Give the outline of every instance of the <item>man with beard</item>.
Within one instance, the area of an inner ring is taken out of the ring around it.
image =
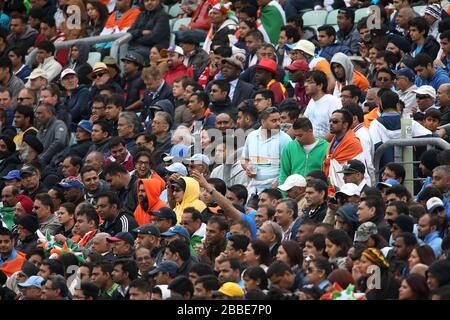
[[[271,90],[274,94],[274,103],[278,104],[284,99],[288,98],[287,90],[283,85],[275,79],[278,74],[277,68],[277,64],[273,59],[263,58],[258,61],[260,62],[255,66],[255,77],[256,83],[260,88],[265,89]]]
[[[396,56],[397,60],[398,61],[399,61],[407,54],[411,51],[411,46],[409,42],[406,38],[396,34],[393,34],[388,37],[388,43],[386,49],[386,50],[391,52]],[[398,64],[397,62],[396,70],[399,66],[400,62]]]
[[[108,190],[107,184],[105,181],[101,180],[97,172],[94,167],[90,166],[84,166],[80,173],[81,180],[85,187],[85,193],[84,198],[90,203],[94,205],[96,204],[97,195],[101,192]]]
[[[210,96],[210,102],[211,100],[210,107],[211,111],[215,114],[218,115],[225,112],[229,114],[236,114],[237,112],[236,108],[231,105],[231,101],[229,97],[230,88],[230,84],[225,80],[214,80],[212,83],[210,91],[209,90]]]
[[[138,182],[138,205],[134,212],[134,216],[136,220],[140,226],[151,222],[155,217],[151,212],[153,211],[157,211],[162,208],[167,206],[160,198],[161,193],[165,187],[165,183],[159,178],[152,178],[148,179],[140,179]]]
[[[180,76],[186,75],[192,78],[194,74],[194,70],[192,67],[188,67],[184,65],[185,54],[183,49],[178,46],[171,46],[166,50],[168,58],[167,59],[167,64],[169,69],[165,72],[164,76],[164,80],[171,86],[172,86],[175,79]]]
[[[15,128],[21,130],[17,134],[13,139],[18,147],[22,141],[24,135],[29,132],[37,134],[38,130],[33,127],[34,117],[33,106],[30,107],[22,105],[18,105],[16,108],[14,118],[14,124]]]
[[[44,193],[48,192],[47,187],[40,182],[41,173],[37,168],[31,165],[26,165],[20,170],[20,174],[22,178],[23,194],[29,196],[32,200],[39,193]]]
[[[16,146],[12,139],[5,135],[0,135],[0,176],[6,176],[10,171],[18,168],[20,164],[20,159],[19,161],[18,155],[16,151]]]
[[[304,85],[306,73],[310,70],[308,64],[305,60],[296,60],[289,66],[284,68],[289,71],[289,80],[290,78],[289,84],[286,88],[288,92],[290,97],[294,97],[298,103],[300,108],[306,108],[310,99],[310,96],[306,95],[305,84]]]
[[[109,142],[111,139],[111,133],[112,129],[107,120],[101,119],[93,122],[91,135],[91,139],[93,143],[89,149],[88,148],[87,155],[93,152],[100,152],[104,154],[109,154]]]

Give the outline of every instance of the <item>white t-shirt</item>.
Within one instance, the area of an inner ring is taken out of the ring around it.
[[[342,104],[340,99],[334,96],[326,93],[323,97],[316,101],[314,99],[310,99],[304,114],[312,122],[314,135],[316,137],[324,138],[329,132],[329,121],[333,112],[338,109],[342,108]]]

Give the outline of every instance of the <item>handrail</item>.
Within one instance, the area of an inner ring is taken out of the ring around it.
[[[132,35],[129,33],[122,33],[122,36],[120,37],[114,41],[110,50],[110,56],[114,57],[117,61],[120,61],[119,56],[120,52],[120,48],[125,44],[126,44],[132,39]]]
[[[76,43],[84,43],[90,45],[98,43],[114,41],[113,43],[123,37],[125,38],[130,35],[130,39],[128,41],[131,39],[131,35],[127,33],[122,32],[120,33],[116,33],[108,35],[102,35],[71,40],[54,43],[56,50],[65,48],[69,48]],[[26,58],[26,64],[30,66],[32,65],[35,59],[37,52],[37,48],[34,48],[30,54]],[[118,53],[118,47],[115,52]]]
[[[439,147],[443,149],[450,149],[450,144],[444,140],[440,138],[436,138],[423,138],[401,139],[395,139],[384,142],[375,152],[374,159],[374,165],[377,173],[379,170],[379,164],[382,156],[387,149],[394,146],[406,147],[407,146],[421,146],[434,145]]]

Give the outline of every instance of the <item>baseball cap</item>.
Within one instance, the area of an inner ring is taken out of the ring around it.
[[[159,237],[160,237],[160,232],[158,228],[154,225],[149,223],[150,224],[146,224],[132,230],[134,232],[140,234],[144,234],[153,235]]]
[[[182,175],[183,176],[187,176],[188,174],[186,167],[181,163],[177,162],[176,162],[165,168],[169,173],[178,173]]]
[[[355,233],[354,241],[357,242],[364,242],[368,240],[370,236],[378,233],[377,226],[372,222],[366,222],[360,225]]]
[[[298,174],[294,174],[289,176],[288,176],[282,185],[281,184],[278,188],[283,191],[287,191],[297,186],[298,187],[306,187],[306,180],[302,175]]]
[[[35,287],[40,289],[42,288],[42,284],[44,280],[45,279],[40,276],[32,275],[34,276],[30,276],[25,282],[17,283],[18,286],[23,288],[28,287]]]
[[[160,272],[169,273],[169,274],[171,278],[175,278],[177,274],[178,270],[178,267],[176,263],[172,261],[168,260],[169,261],[163,261],[155,268],[148,272],[148,276],[152,277],[153,276]]]
[[[190,238],[189,231],[188,233],[187,229],[181,226],[173,226],[167,231],[161,234],[162,237],[170,237],[177,234],[189,240]]]
[[[228,57],[230,58],[225,58],[221,60],[222,65],[226,63],[230,64],[236,67],[241,70],[245,69],[244,68],[243,63],[241,61],[234,57]]]
[[[123,61],[130,61],[140,66],[144,65],[143,64],[143,60],[142,57],[138,54],[136,54],[129,52],[125,57],[120,60]]]
[[[85,186],[84,185],[77,177],[71,176],[62,180],[58,185],[65,189],[71,188],[73,187],[77,187],[81,189],[84,189]]]
[[[429,213],[433,213],[436,209],[441,208],[445,208],[444,205],[443,201],[440,198],[436,197],[432,197],[426,202],[426,206],[427,210]]]
[[[194,154],[192,157],[184,159],[183,162],[187,163],[194,162],[200,162],[209,166],[210,164],[209,158],[206,155],[197,153],[198,154]]]
[[[115,235],[116,236],[108,237],[106,238],[108,242],[111,242],[124,241],[128,243],[133,246],[134,244],[134,240],[135,240],[132,234],[128,232],[120,232]]]
[[[175,158],[183,158],[189,154],[190,148],[184,144],[177,144],[173,145],[169,153],[163,153],[162,156],[162,160],[166,162],[169,161],[173,160]]]
[[[92,133],[92,123],[88,120],[82,120],[78,123],[78,127],[79,127],[90,134]]]
[[[105,56],[102,62],[106,65],[109,66],[117,66],[117,61],[114,57],[110,56]]]
[[[171,46],[167,49],[162,49],[161,52],[162,54],[166,54],[170,52],[174,52],[179,54],[183,56],[185,55],[184,52],[184,50],[179,46],[173,45],[175,46]]]
[[[19,170],[10,170],[7,175],[0,178],[3,180],[12,180],[16,179],[20,180],[21,179],[20,172]]]
[[[37,68],[33,70],[28,77],[29,80],[38,79],[36,78],[42,77],[48,80],[48,77],[46,73],[43,69],[39,68]]]
[[[392,179],[392,178],[390,179],[385,180],[387,181],[382,182],[378,182],[377,184],[377,188],[387,187],[389,188],[393,186],[394,185],[400,184],[399,183],[396,179]]]
[[[399,70],[393,70],[393,71],[396,76],[397,77],[402,76],[407,78],[410,82],[414,82],[415,80],[415,73],[409,68],[402,68]]]
[[[344,194],[348,196],[358,196],[360,195],[360,191],[357,185],[353,183],[347,183],[342,186],[342,188],[337,192],[336,193],[337,196],[339,193]]]
[[[174,224],[177,222],[177,218],[175,213],[172,209],[164,207],[164,208],[159,209],[159,211],[152,211],[153,214],[157,217],[168,219],[171,219]]]
[[[315,45],[311,41],[305,40],[302,39],[295,44],[293,45],[286,45],[289,49],[294,50],[299,50],[304,52],[311,56],[314,56],[315,54]]]
[[[339,173],[349,174],[356,173],[360,173],[364,174],[366,169],[364,164],[360,161],[355,159],[356,160],[350,160],[346,163],[348,164],[343,165],[343,170],[338,172]]]
[[[31,165],[25,166],[24,165],[20,171],[20,174],[23,179],[23,177],[24,175],[33,174],[39,171],[38,170],[38,169]]]
[[[244,297],[244,292],[242,288],[236,283],[232,282],[225,282],[219,289],[219,290],[213,292],[214,297],[215,296],[219,296],[224,295],[231,298],[240,298]]]
[[[67,69],[64,69],[61,73],[60,79],[62,80],[64,77],[71,74],[75,74],[75,75],[77,74],[74,70],[70,68],[65,68]]]
[[[291,65],[285,67],[285,69],[291,71],[300,70],[300,69],[305,71],[309,71],[310,69],[308,63],[304,60],[303,60],[297,59],[299,60],[295,60]]]
[[[428,95],[432,97],[434,100],[436,97],[436,90],[431,86],[427,85],[423,85],[418,88],[418,89],[412,91],[415,93],[421,95]]]

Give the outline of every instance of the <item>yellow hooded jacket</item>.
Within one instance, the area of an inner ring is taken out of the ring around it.
[[[188,207],[192,207],[201,212],[207,207],[199,198],[200,192],[200,188],[199,184],[195,179],[188,177],[182,177],[186,184],[186,190],[185,190],[182,202],[177,204],[174,210],[176,214],[177,218],[177,224],[181,223],[181,219],[184,209]]]

